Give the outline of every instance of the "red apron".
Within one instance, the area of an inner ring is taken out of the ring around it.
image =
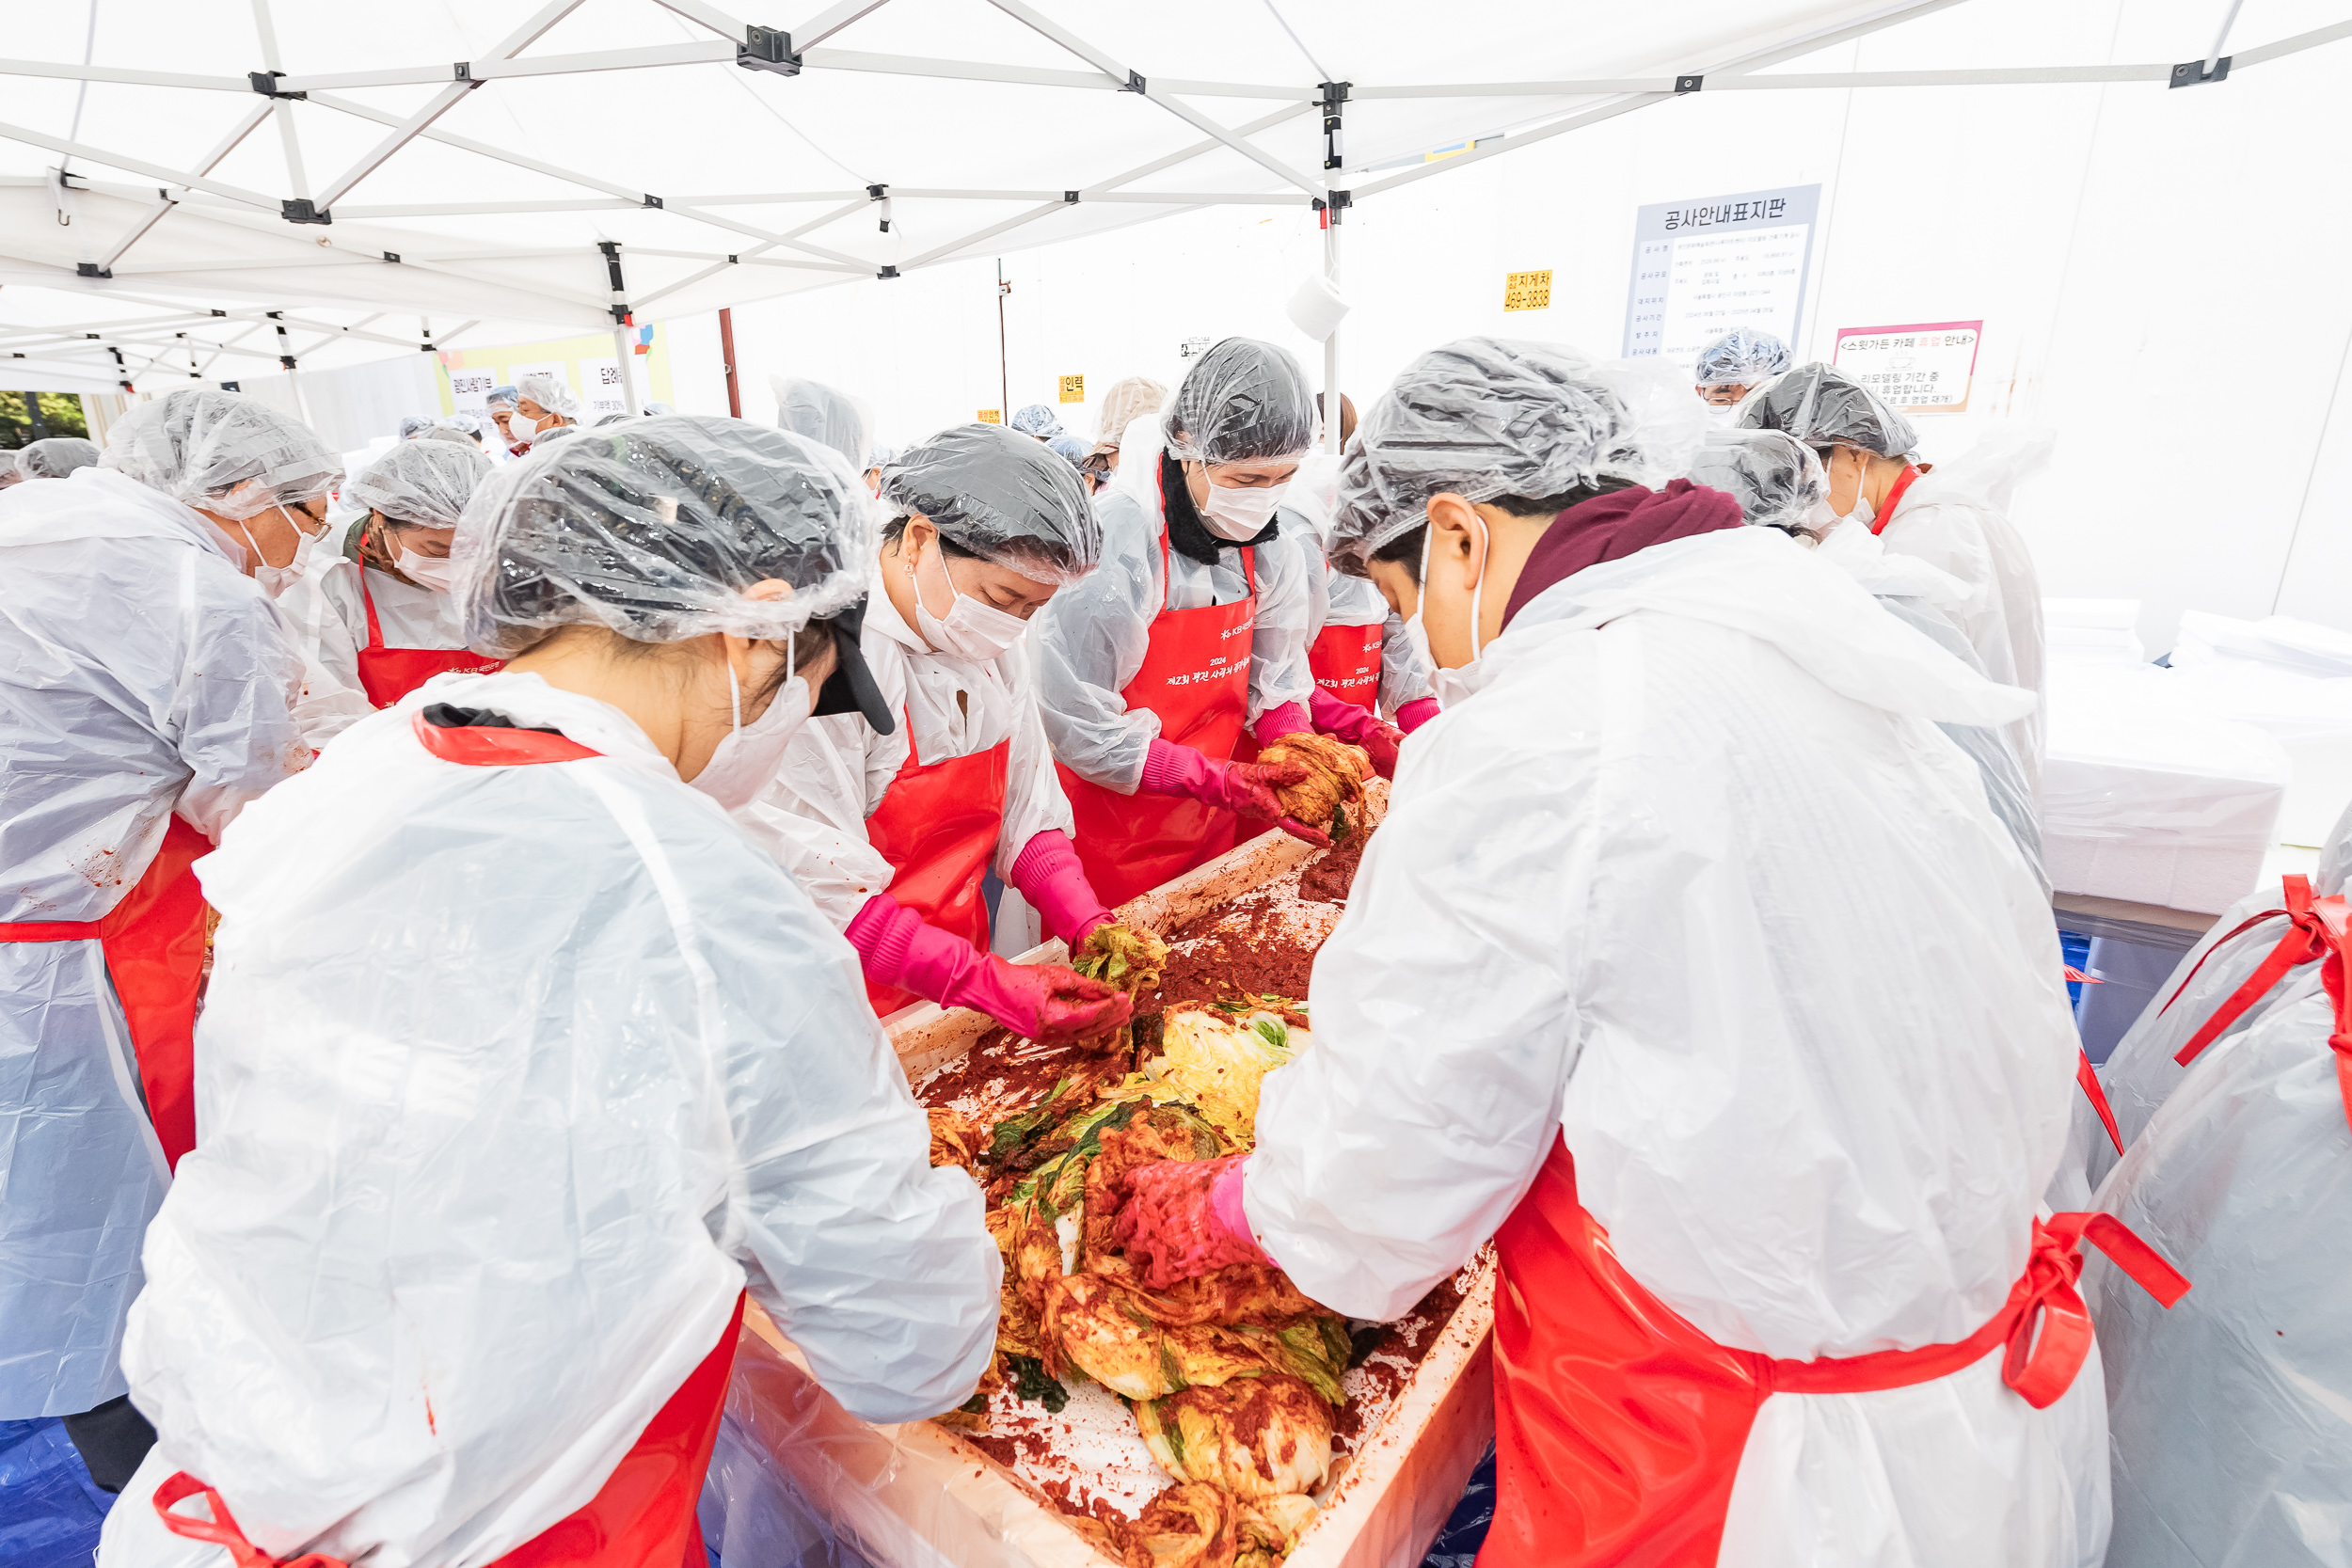
[[[909,717],[909,754],[866,826],[867,839],[896,868],[888,891],[900,906],[916,911],[926,923],[965,938],[984,953],[990,946],[990,925],[981,885],[1001,838],[1009,772],[1009,737],[987,750],[926,765],[914,753]],[[867,980],[867,995],[877,1016],[884,1016],[919,999],[912,993]]]
[[[1495,1512],[1478,1568],[1709,1567],[1716,1562],[1732,1485],[1756,1412],[1772,1393],[1862,1392],[1915,1385],[1949,1375],[2006,1347],[2005,1381],[2037,1409],[2063,1395],[2090,1351],[2092,1325],[2074,1285],[2081,1267],[2080,1242],[2090,1239],[2169,1307],[2188,1283],[2111,1215],[2067,1214],[2037,1222],[2027,1268],[1999,1314],[1963,1342],[1811,1362],[1781,1360],[1716,1344],[1635,1281],[1616,1259],[1604,1229],[1579,1203],[1572,1157],[1558,1140],[1535,1182],[1496,1236],[1500,1266],[1494,1331],[1498,1488]]]
[[[367,644],[357,653],[358,673],[367,697],[378,709],[390,706],[434,676],[446,672],[490,673],[502,668],[503,661],[482,657],[464,649],[428,649],[385,647],[377,612],[367,581],[368,569],[363,562],[358,568],[368,635]]]
[[[745,1301],[739,1294],[728,1325],[721,1339],[657,1413],[590,1502],[490,1564],[487,1568],[705,1568],[707,1559],[695,1515],[724,1404]],[[246,1539],[218,1493],[183,1470],[165,1481],[153,1493],[153,1506],[175,1535],[225,1546],[237,1568],[281,1568],[280,1563]],[[284,1562],[282,1568],[344,1568],[340,1560],[314,1552]],[[175,1513],[173,1506],[191,1497],[204,1499],[212,1519]]]
[[[1178,610],[1167,608],[1168,546],[1165,522],[1160,536],[1164,573],[1164,606],[1152,624],[1142,666],[1121,693],[1129,709],[1146,708],[1158,715],[1163,738],[1197,749],[1216,761],[1231,760],[1247,714],[1249,651],[1256,609],[1253,550],[1245,546],[1240,552],[1250,595],[1232,604]],[[1057,763],[1057,769],[1073,811],[1076,848],[1089,879],[1104,903],[1114,908],[1211,860],[1233,847],[1236,816],[1187,798],[1122,794],[1092,784]]]
[[[707,1560],[694,1514],[720,1424],[745,1301],[739,1293],[728,1325],[718,1343],[664,1403],[589,1502],[489,1565],[494,1568],[702,1568]],[[528,766],[596,757],[599,754],[556,733],[500,727],[437,727],[419,715],[412,721],[412,731],[428,752],[444,760],[469,766]],[[155,1489],[153,1506],[174,1534],[224,1546],[239,1568],[278,1568],[278,1562],[246,1538],[218,1493],[185,1472],[177,1472]],[[345,1568],[339,1560],[313,1553],[288,1561],[283,1568]],[[192,1497],[205,1500],[211,1520],[173,1512],[174,1505]]]
[[[1382,670],[1383,625],[1364,626],[1327,626],[1309,647],[1309,664],[1317,685],[1337,698],[1375,713]]]
[[[160,847],[138,880],[112,911],[95,922],[0,923],[0,941],[46,942],[97,939],[133,1044],[150,1117],[170,1166],[194,1147],[196,1132],[192,1078],[193,1031],[203,977],[206,907],[190,865],[213,847],[204,835],[173,814]]]

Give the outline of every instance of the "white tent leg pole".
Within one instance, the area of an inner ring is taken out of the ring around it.
[[[1324,366],[1324,391],[1325,451],[1336,457],[1341,451],[1342,432],[1342,412],[1340,380],[1340,327],[1335,325],[1325,342]],[[1325,277],[1336,293],[1340,285],[1340,225],[1335,221],[1329,221],[1324,230]],[[1336,218],[1336,213],[1327,212],[1327,219]]]
[[[617,357],[621,394],[624,404],[624,412],[632,416],[644,413],[644,405],[638,394],[633,363],[634,356],[634,333],[627,325],[615,325],[612,337]]]

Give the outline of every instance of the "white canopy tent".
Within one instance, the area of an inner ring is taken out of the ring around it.
[[[2123,83],[2199,87],[2352,34],[2346,22],[2225,55],[2232,2],[2203,60],[2115,64],[2010,63],[1893,71],[1781,70],[1840,42],[1947,10],[1963,0],[1660,0],[1642,8],[1460,0],[1436,17],[1333,0],[1208,0],[1180,8],[1056,0],[844,0],[783,30],[699,0],[552,0],[539,8],[361,8],[318,0],[89,0],[12,22],[9,106],[0,129],[0,383],[67,389],[139,388],[510,340],[552,327],[616,332],[627,324],[931,267],[1218,205],[1323,209],[1325,272],[1337,282],[1346,212],[1390,191],[1691,93]],[[1475,150],[1429,163],[1425,153],[1476,138]],[[1337,384],[1338,335],[1327,342],[1326,384]]]

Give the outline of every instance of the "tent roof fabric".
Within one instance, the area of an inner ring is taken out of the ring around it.
[[[231,375],[284,355],[333,363],[664,317],[1048,243],[1213,204],[1360,205],[1388,189],[1687,92],[1906,84],[1784,69],[1837,42],[1947,8],[1951,0],[1656,0],[1639,8],[1583,0],[1532,9],[1515,0],[1450,0],[1439,26],[1422,8],[1339,0],[1197,0],[1182,8],[1115,0],[843,0],[788,26],[697,0],[494,0],[466,8],[362,8],[319,0],[91,0],[14,20],[0,71],[10,82],[0,151],[0,344],[21,369],[123,384],[141,375]],[[1978,81],[2159,81],[2170,66],[2066,65],[1880,75]],[[2236,68],[2352,32],[2350,24],[2235,55]],[[21,285],[70,295],[26,311]],[[1425,160],[1474,137],[1476,150]]]

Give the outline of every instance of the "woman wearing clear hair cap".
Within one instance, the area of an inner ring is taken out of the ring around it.
[[[1308,662],[1311,564],[1275,515],[1316,429],[1313,399],[1295,359],[1274,345],[1233,337],[1215,345],[1192,367],[1159,420],[1160,442],[1139,451],[1146,423],[1129,427],[1118,487],[1099,508],[1104,546],[1102,568],[1058,595],[1039,617],[1037,641],[1045,726],[1076,818],[1078,851],[1092,887],[1115,906],[1220,855],[1234,843],[1241,816],[1275,822],[1309,843],[1327,844],[1323,832],[1284,818],[1275,790],[1305,771],[1233,760],[1247,727],[1260,744],[1311,728],[1308,708],[1315,685]]]
[[[153,1437],[128,1398],[119,1355],[126,1312],[141,1288],[141,1235],[197,1134],[191,1038],[205,961],[207,911],[191,867],[246,805],[307,761],[291,711],[303,666],[267,596],[304,547],[341,464],[307,428],[254,399],[193,388],[133,406],[113,427],[100,465],[0,493],[0,862],[8,890],[0,908],[0,1421],[60,1415],[99,1485],[119,1491]]]
[[[1916,558],[1957,580],[1964,592],[1954,616],[1990,677],[2042,695],[2044,666],[2042,594],[2030,548],[2007,515],[2016,485],[2046,463],[2053,444],[2048,431],[2017,424],[1997,427],[1956,462],[1933,465],[1917,463],[1918,431],[1903,415],[1833,366],[1812,361],[1790,371],[1740,404],[1741,426],[1782,431],[1813,449],[1823,462],[1828,480],[1830,513],[1877,537],[1887,553]],[[2010,727],[2010,737],[2037,799],[2044,743],[2039,705]]]
[[[925,1418],[966,1400],[992,1355],[1001,1266],[969,1174],[929,1166],[927,1120],[863,994],[855,952],[728,816],[767,780],[830,675],[864,669],[837,625],[865,594],[875,534],[871,502],[832,452],[738,420],[666,415],[566,439],[511,467],[475,496],[461,540],[456,594],[475,646],[511,660],[500,673],[448,676],[354,727],[204,864],[223,927],[201,1034],[206,1136],[157,1216],[125,1354],[135,1398],[160,1435],[102,1539],[108,1565],[215,1563],[664,1567],[703,1559],[693,1518],[748,1291],[803,1353],[818,1382],[853,1415],[882,1422]]]
[[[876,566],[882,593],[866,606],[860,643],[884,702],[906,721],[883,735],[853,714],[818,719],[792,740],[779,776],[746,817],[860,954],[874,1011],[883,1015],[921,999],[977,1008],[1028,1039],[1087,1037],[1124,1021],[1124,996],[1061,965],[1014,965],[991,951],[991,922],[981,885],[992,868],[1009,888],[998,922],[1031,907],[1074,954],[1089,931],[1114,918],[1089,886],[1070,836],[1073,824],[1040,717],[1032,658],[1024,635],[1040,609],[1096,567],[1101,533],[1075,470],[1037,442],[994,425],[972,424],[939,432],[883,470],[884,528]],[[1041,939],[1026,919],[1026,935],[996,949],[1022,952]]]
[[[1629,390],[1637,372],[1554,345],[1470,338],[1422,356],[1369,411],[1347,458],[1332,553],[1422,626],[1448,694],[1406,752],[1386,817],[1312,973],[1313,1049],[1266,1080],[1249,1154],[1134,1170],[1113,1225],[1155,1290],[1236,1262],[1270,1260],[1333,1310],[1385,1321],[1495,1242],[1497,1499],[1482,1568],[1735,1563],[1812,1568],[2082,1568],[2101,1561],[2108,1522],[2104,1386],[2075,1275],[2089,1239],[2169,1301],[2185,1283],[2109,1217],[2041,1211],[2066,1143],[2078,1055],[2049,910],[1965,758],[1933,725],[2006,722],[2031,699],[1976,674],[1884,612],[1848,576],[1742,518],[1731,498],[1659,473],[1671,460]]]
[[[469,442],[422,439],[396,444],[348,483],[341,499],[362,515],[345,532],[342,553],[320,560],[280,602],[312,668],[299,713],[306,739],[316,748],[373,710],[389,705],[438,673],[495,670],[500,661],[470,652],[450,589],[454,566],[451,554],[459,519],[474,490],[494,471],[493,464]]]

